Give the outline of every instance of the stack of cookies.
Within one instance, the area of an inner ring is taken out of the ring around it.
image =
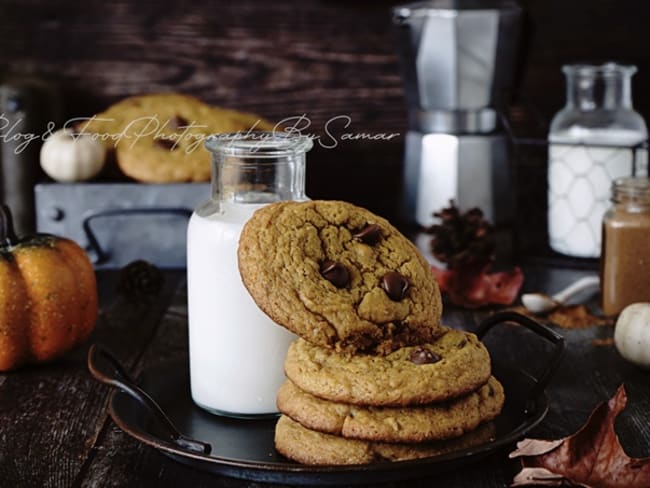
[[[110,150],[114,150],[117,163],[124,174],[138,181],[148,183],[197,182],[210,180],[211,173],[210,156],[203,146],[206,138],[212,134],[254,130],[271,130],[274,126],[269,122],[256,115],[209,105],[194,97],[177,93],[162,93],[129,97],[111,106],[107,110],[77,124],[75,130],[81,133],[91,133]]]
[[[258,210],[242,230],[238,253],[241,278],[259,307],[276,322],[301,336],[290,346],[284,366],[288,380],[279,390],[277,404],[282,414],[276,426],[275,443],[278,451],[292,460],[312,464],[355,464],[426,457],[490,440],[494,432],[489,421],[499,414],[504,402],[503,388],[491,374],[489,353],[473,334],[444,327],[440,322],[442,308],[440,294],[429,265],[413,244],[388,222],[366,210],[342,201],[279,202]]]

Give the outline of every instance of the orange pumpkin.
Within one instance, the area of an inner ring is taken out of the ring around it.
[[[38,363],[55,359],[88,339],[94,328],[98,311],[98,303],[96,281],[93,267],[83,249],[71,240],[51,235],[39,234],[18,239],[13,229],[11,215],[7,206],[1,205],[0,210],[0,371],[7,371],[28,363]]]

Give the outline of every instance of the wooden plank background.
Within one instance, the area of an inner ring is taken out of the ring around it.
[[[406,117],[389,7],[402,2],[375,1],[275,0],[240,0],[236,2],[201,0],[191,2],[143,0],[90,1],[0,0],[0,76],[36,75],[58,84],[63,93],[67,117],[92,115],[124,96],[149,92],[175,90],[197,95],[209,102],[235,108],[254,111],[274,120],[305,114],[312,120],[309,131],[321,135],[328,120],[339,115],[351,116],[349,131],[375,133],[406,132]],[[521,130],[544,136],[549,118],[564,104],[564,81],[559,67],[566,62],[615,60],[640,66],[634,81],[634,98],[640,113],[650,118],[650,30],[647,26],[650,3],[637,0],[521,0],[527,15],[515,102],[537,117],[538,125],[523,125]],[[342,198],[361,204],[394,219],[401,185],[403,137],[387,142],[342,142],[334,149],[315,148],[309,156],[308,193],[312,198]],[[520,187],[522,222],[530,222],[532,214],[544,220],[545,211],[538,208],[545,195],[542,183],[533,188]],[[543,158],[519,161],[518,180],[522,185],[544,176]]]

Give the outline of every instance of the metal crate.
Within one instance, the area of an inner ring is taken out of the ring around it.
[[[210,183],[158,184],[118,183],[78,183],[70,184],[48,183],[36,185],[35,191],[37,231],[72,238],[88,251],[96,267],[104,269],[119,268],[136,259],[144,259],[163,268],[184,268],[186,264],[186,235],[187,221],[193,210],[210,196]]]

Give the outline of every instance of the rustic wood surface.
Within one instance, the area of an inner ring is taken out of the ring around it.
[[[0,375],[0,487],[132,487],[221,486],[231,488],[266,485],[218,476],[192,469],[167,458],[154,449],[135,440],[117,428],[106,412],[110,389],[92,379],[86,369],[86,346],[58,362]],[[616,424],[623,443],[630,456],[650,456],[650,393],[647,387],[648,374],[625,362],[611,346],[595,346],[593,339],[611,337],[612,327],[595,327],[581,330],[556,329],[566,337],[567,349],[563,362],[548,390],[550,411],[544,422],[531,434],[541,437],[565,436],[580,427],[596,404],[609,398],[621,383],[626,383],[630,403]],[[107,345],[134,375],[148,368],[169,360],[185,358],[187,354],[186,298],[183,272],[166,272],[164,289],[149,301],[136,303],[116,291],[118,272],[99,273],[102,311],[93,340]],[[467,467],[428,478],[384,485],[392,488],[437,486],[471,488],[507,487],[518,465],[508,460],[506,449]],[[542,340],[517,327],[497,327],[485,337],[493,356],[515,362],[535,374],[549,351]],[[555,291],[585,272],[566,269],[531,268],[526,270],[526,290]],[[446,324],[471,330],[491,310],[473,312],[447,306],[444,317]]]
[[[58,362],[42,367],[30,367],[18,372],[0,376],[0,487],[75,486],[86,470],[86,465],[94,456],[97,441],[106,427],[107,392],[99,390],[85,368],[87,347],[83,347]],[[140,357],[156,333],[161,318],[167,311],[170,296],[176,287],[177,276],[170,274],[160,296],[148,303],[133,304],[122,295],[115,295],[117,273],[100,276],[100,300],[104,304],[92,341],[98,341],[119,352],[126,367],[133,370],[139,363]]]
[[[146,92],[175,90],[197,95],[209,102],[256,112],[274,120],[307,114],[314,132],[322,135],[326,122],[337,115],[350,115],[352,132],[406,132],[406,114],[390,18],[388,1],[327,2],[319,0],[263,2],[259,0],[178,2],[145,0],[88,1],[0,0],[0,77],[34,75],[59,84],[68,117],[92,115],[124,96]],[[259,486],[199,472],[174,462],[121,432],[106,414],[109,390],[92,379],[85,369],[87,348],[82,348],[59,362],[0,376],[0,487],[161,486]],[[516,118],[520,135],[544,135],[551,115],[563,104],[565,86],[559,67],[566,62],[616,60],[639,65],[633,89],[636,108],[648,119],[650,115],[650,35],[647,24],[650,3],[633,0],[521,0],[528,12],[524,52],[519,65]],[[569,346],[562,367],[550,388],[551,412],[534,434],[541,436],[566,435],[580,426],[596,403],[607,399],[623,381],[627,385],[631,403],[616,426],[630,455],[650,455],[648,375],[623,361],[612,346],[594,346],[591,340],[611,335],[610,328],[564,331]],[[115,291],[117,273],[100,273],[102,313],[94,339],[108,345],[134,374],[161,361],[186,354],[187,345],[183,273],[166,273],[166,286],[156,300],[137,306]],[[355,202],[391,218],[395,216],[400,189],[403,138],[385,142],[341,142],[334,151],[317,146],[309,156],[308,193],[312,198],[340,198]],[[528,154],[516,161],[519,244],[525,251],[544,249],[545,154]],[[515,465],[501,452],[469,468],[422,480],[386,486],[504,487],[510,482]],[[520,331],[496,331],[489,337],[495,353],[526,362],[538,346],[524,336],[512,347]],[[553,291],[581,273],[574,270],[527,270],[526,288]],[[484,314],[448,308],[445,313],[448,324],[473,329]]]

